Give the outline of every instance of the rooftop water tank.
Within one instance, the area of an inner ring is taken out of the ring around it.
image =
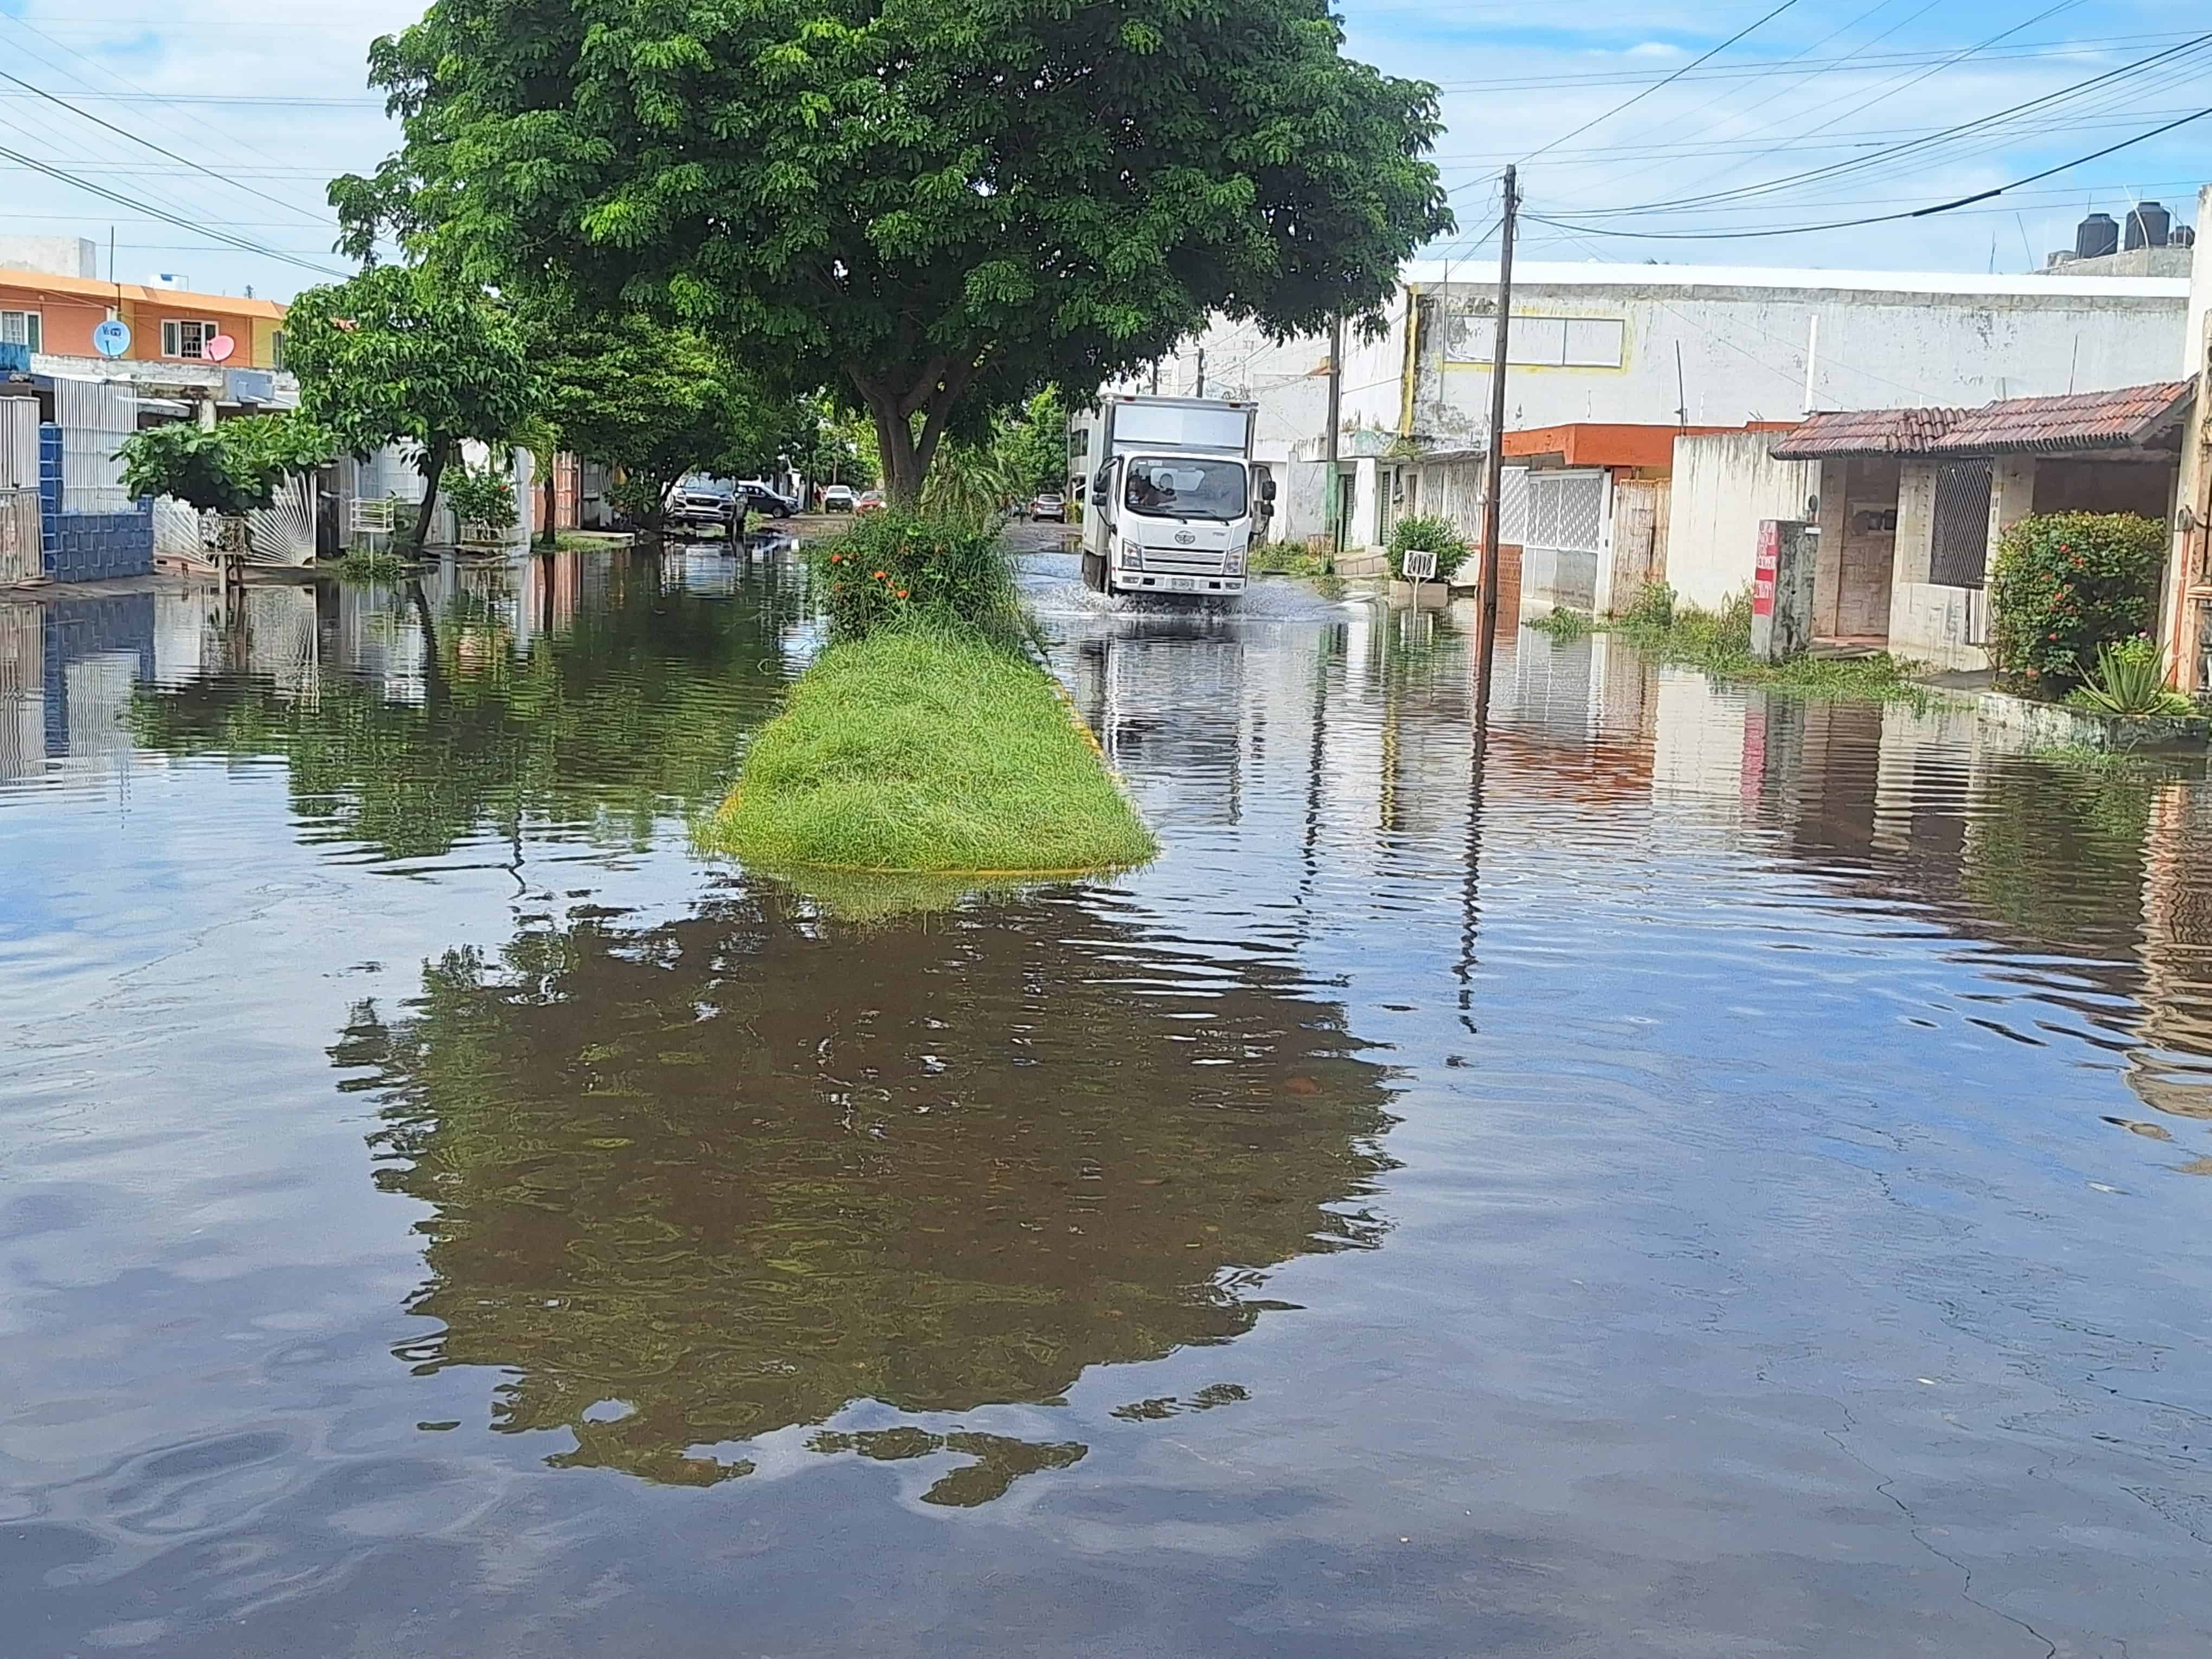
[[[2087,216],[2077,227],[2075,256],[2079,258],[2095,258],[2117,252],[2119,244],[2119,228],[2111,216],[2101,212],[2094,212]]]
[[[2172,222],[2170,213],[2155,201],[2145,201],[2131,210],[2126,219],[2125,247],[2130,251],[2146,247],[2161,247],[2167,245]]]

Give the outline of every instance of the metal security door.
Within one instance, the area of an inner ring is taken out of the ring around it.
[[[1939,469],[1936,480],[1933,510],[1930,581],[1936,585],[1979,589],[1984,586],[1987,562],[1990,506],[1991,467],[1987,462],[1947,465]]]

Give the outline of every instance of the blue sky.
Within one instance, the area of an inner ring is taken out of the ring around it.
[[[1523,246],[1528,258],[2019,271],[2071,240],[2073,224],[2089,204],[2119,215],[2132,198],[2154,197],[2192,216],[2196,185],[2212,178],[2212,119],[1953,216],[1809,235],[1689,240],[1618,240],[1597,230],[1731,232],[1881,215],[1975,192],[2127,137],[2212,100],[2212,44],[1980,134],[1884,159],[1879,151],[2067,88],[2212,30],[2201,7],[2160,0],[1799,0],[1712,61],[1613,116],[1610,111],[1780,3],[1559,5],[1553,0],[1342,0],[1352,52],[1387,70],[1438,82],[1449,129],[1437,148],[1463,228],[1441,252],[1488,258],[1498,167],[1521,157],[1529,211],[1586,227],[1572,233],[1531,222]],[[337,261],[321,185],[335,172],[371,167],[392,142],[380,105],[362,84],[367,43],[419,14],[419,0],[346,0],[344,6],[282,0],[0,0],[0,67],[220,173],[210,178],[0,83],[0,233],[116,236],[118,274],[127,281],[177,270],[204,289],[284,298]],[[185,228],[41,174],[17,156],[46,162],[189,222]],[[1661,204],[1845,167],[1770,192],[1658,211]],[[218,224],[304,264],[211,244],[200,224]]]

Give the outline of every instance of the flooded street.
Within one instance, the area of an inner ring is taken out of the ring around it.
[[[2212,796],[2203,775],[2091,770],[1994,750],[1959,711],[1790,702],[1655,667],[1605,635],[1504,647],[1487,761],[1471,749],[1468,637],[1455,626],[1262,581],[1241,615],[1126,615],[1092,602],[1057,555],[1026,562],[1054,662],[1167,849],[1151,869],[863,927],[693,848],[690,832],[817,642],[788,558],[702,550],[447,568],[416,588],[258,588],[229,617],[211,589],[0,605],[0,1596],[10,1659],[140,1650],[165,1659],[807,1656],[2070,1656],[2197,1659],[2212,1637]]]

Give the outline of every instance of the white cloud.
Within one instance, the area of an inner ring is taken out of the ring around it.
[[[1658,41],[1645,41],[1630,48],[1625,55],[1630,58],[1671,59],[1688,56],[1686,49],[1671,43]]]

